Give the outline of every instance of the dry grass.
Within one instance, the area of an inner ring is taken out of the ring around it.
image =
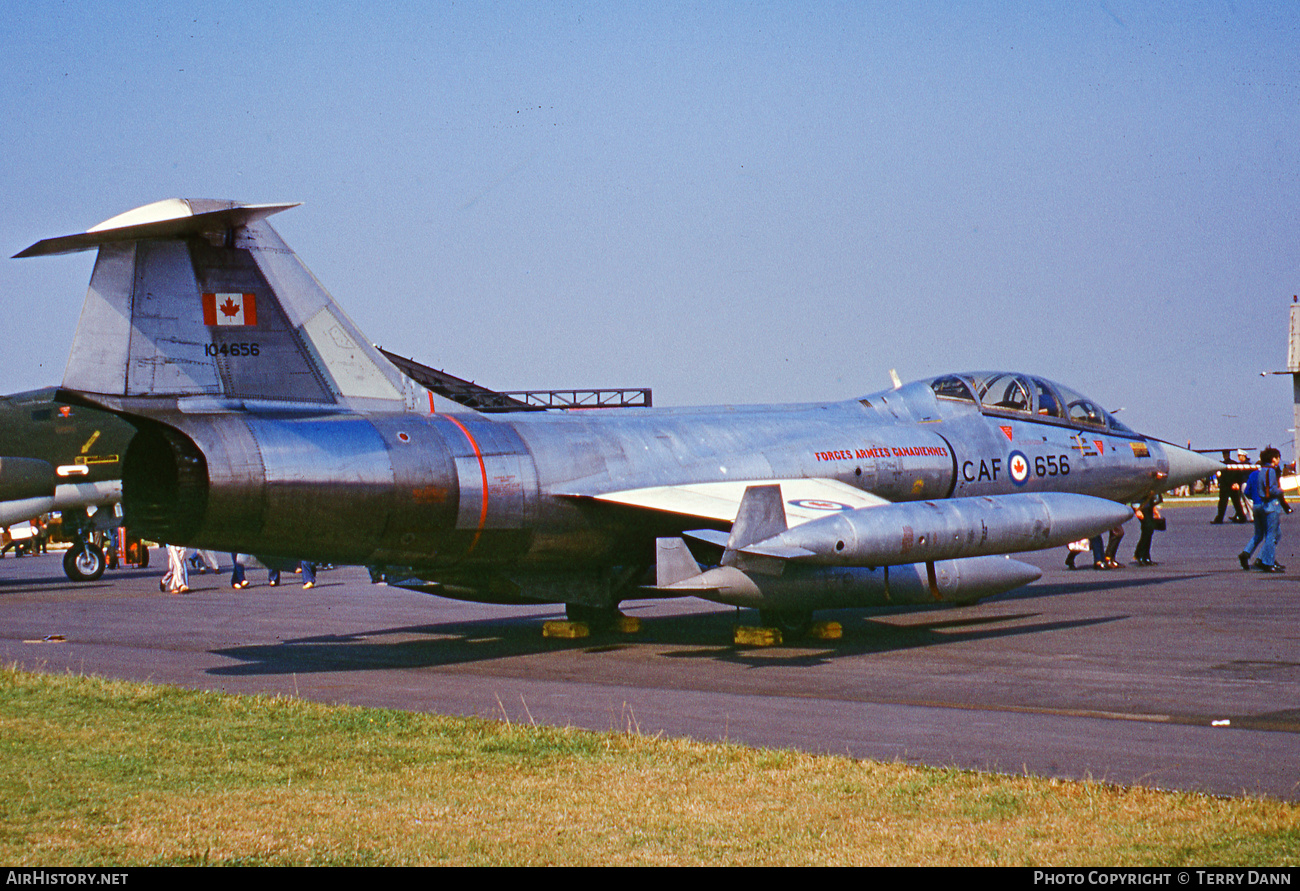
[[[8,670],[0,674],[0,859],[11,864],[738,864],[1291,865],[1300,860],[1300,807],[1276,802],[1220,799],[1082,783],[996,776],[629,735],[531,727],[391,711],[329,707],[283,698],[246,698],[84,678],[35,675]]]

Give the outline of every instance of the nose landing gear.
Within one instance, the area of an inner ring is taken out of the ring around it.
[[[103,550],[92,542],[81,541],[73,545],[65,554],[63,560],[63,568],[69,579],[76,582],[95,581],[105,573],[106,559]]]

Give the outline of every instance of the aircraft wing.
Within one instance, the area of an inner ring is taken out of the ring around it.
[[[639,488],[585,496],[596,500],[669,513],[692,516],[729,523],[734,522],[746,490],[753,486],[780,485],[787,523],[793,526],[819,519],[838,512],[888,504],[887,500],[839,481],[825,478],[729,481]]]

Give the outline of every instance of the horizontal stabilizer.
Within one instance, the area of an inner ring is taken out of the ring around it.
[[[720,566],[682,579],[667,585],[660,585],[657,589],[685,594],[719,602],[729,602],[721,599],[725,591],[742,590],[751,594],[755,593],[759,590],[744,572],[734,567]]]
[[[765,542],[759,542],[742,548],[741,552],[748,555],[770,557],[781,560],[786,560],[816,556],[813,552],[800,548],[769,545]],[[717,546],[726,550],[731,536],[726,532],[704,529],[684,531],[685,536]]]
[[[724,531],[709,529],[702,529],[698,530],[688,530],[682,534],[697,540],[709,543],[725,549],[730,538],[730,534]]]
[[[158,238],[177,238],[221,233],[300,205],[298,203],[242,205],[235,202],[203,199],[166,199],[116,216],[82,233],[42,240],[14,256],[18,258],[74,253],[109,243]]]
[[[782,560],[789,560],[816,557],[818,553],[802,547],[787,545],[782,545],[762,543],[756,543],[740,549],[738,552],[746,555],[772,558]]]

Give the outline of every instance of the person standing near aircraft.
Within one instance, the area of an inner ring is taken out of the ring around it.
[[[188,578],[188,569],[186,557],[186,547],[168,544],[166,547],[168,555],[168,571],[160,581],[160,590],[170,593],[180,594],[189,593]]]
[[[307,561],[299,561],[294,568],[294,573],[300,573],[303,581],[303,588],[308,590],[316,586],[315,565]],[[278,566],[269,570],[268,582],[270,586],[280,586],[281,570]]]
[[[1282,572],[1286,568],[1275,561],[1276,548],[1280,535],[1280,514],[1291,513],[1280,484],[1280,451],[1270,446],[1261,452],[1259,469],[1251,474],[1246,485],[1246,494],[1251,498],[1254,509],[1254,536],[1243,551],[1238,556],[1243,569],[1251,568],[1250,557],[1254,550],[1262,544],[1260,556],[1253,564],[1255,569],[1266,572]]]
[[[1154,532],[1165,528],[1165,519],[1161,516],[1157,505],[1164,499],[1159,493],[1151,492],[1138,506],[1135,513],[1140,522],[1141,533],[1134,555],[1134,559],[1137,564],[1145,566],[1157,565],[1151,558],[1150,549],[1152,539]]]
[[[241,561],[241,555],[232,551],[230,555],[232,560],[232,570],[231,587],[237,589],[245,588],[249,586],[249,582],[247,581],[245,569]]]
[[[1067,556],[1065,564],[1069,569],[1073,570],[1078,569],[1075,562],[1079,554],[1088,552],[1091,545],[1090,539],[1080,539],[1067,545]]]
[[[1123,568],[1124,564],[1118,562],[1117,557],[1119,544],[1124,536],[1124,530],[1121,524],[1110,529],[1108,540],[1103,543],[1103,537],[1099,535],[1091,539],[1089,543],[1094,557],[1094,569],[1101,570],[1107,570]]]
[[[1231,522],[1236,523],[1247,522],[1242,503],[1241,488],[1249,475],[1249,471],[1232,468],[1226,468],[1218,473],[1219,498],[1217,512],[1211,524],[1222,524],[1230,501],[1234,510]],[[1245,464],[1247,460],[1246,453],[1240,449],[1237,453],[1237,464]]]

